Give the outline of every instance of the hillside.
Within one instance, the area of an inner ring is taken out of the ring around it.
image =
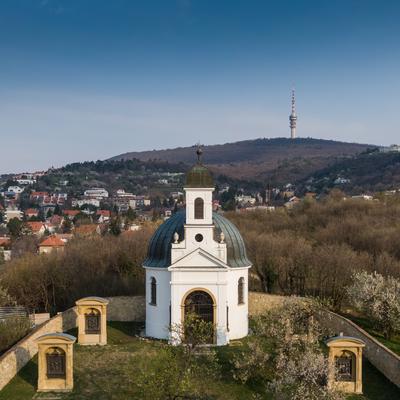
[[[374,192],[393,189],[398,189],[400,186],[400,153],[382,153],[374,151],[367,151],[350,158],[337,160],[335,163],[316,171],[306,178],[298,183],[306,189],[318,192],[326,191],[334,187],[338,187],[347,193],[356,194],[363,192]],[[341,179],[346,181],[342,183],[336,182]]]
[[[285,173],[285,177],[295,180],[300,179],[319,169],[331,164],[336,158],[352,156],[366,150],[369,146],[365,144],[349,143],[327,140],[309,138],[292,140],[284,138],[276,138],[272,139],[262,138],[218,145],[204,146],[204,162],[212,168],[214,172],[239,179],[245,179],[264,180]],[[194,160],[193,147],[180,147],[180,148],[139,152],[130,152],[111,158],[111,160],[121,160],[138,159],[143,161],[154,160],[181,162],[191,165]]]

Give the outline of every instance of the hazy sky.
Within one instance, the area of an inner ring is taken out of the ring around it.
[[[0,0],[0,173],[48,168],[75,161],[102,159],[129,151],[191,145],[200,140],[204,144],[221,143],[251,138],[289,136],[288,120],[291,84],[295,83],[298,101],[298,135],[379,144],[399,143],[400,1],[376,0],[278,0],[274,1],[204,0]]]

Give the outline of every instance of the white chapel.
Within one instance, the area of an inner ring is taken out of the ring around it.
[[[247,258],[244,242],[237,228],[228,220],[212,210],[212,195],[215,187],[210,171],[201,162],[201,149],[197,149],[198,163],[187,173],[185,186],[186,210],[177,212],[157,229],[150,242],[147,257],[144,263],[146,274],[146,336],[162,339],[170,339],[168,327],[172,324],[181,324],[188,312],[195,313],[203,319],[214,323],[214,343],[218,345],[226,345],[230,340],[245,337],[248,332],[248,271],[252,264]]]

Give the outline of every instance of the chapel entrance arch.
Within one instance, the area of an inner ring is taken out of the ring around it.
[[[189,292],[185,297],[183,303],[184,313],[183,317],[185,318],[187,314],[194,314],[201,318],[204,321],[209,322],[215,326],[216,317],[215,313],[216,309],[216,304],[211,294],[207,291],[203,289],[196,289]],[[210,344],[214,341],[214,337],[210,337]]]

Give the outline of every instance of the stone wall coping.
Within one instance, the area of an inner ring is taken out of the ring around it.
[[[329,310],[324,310],[323,312],[328,313],[330,316],[334,316],[344,321],[349,324],[355,329],[365,336],[384,351],[388,353],[395,358],[400,362],[400,356],[387,347],[378,340],[371,335],[355,323],[349,319],[339,314],[333,312]]]
[[[46,341],[50,339],[54,340],[58,342],[74,343],[76,341],[76,337],[73,336],[65,333],[49,333],[43,335],[36,339],[36,342],[39,343]]]
[[[62,312],[53,316],[53,317],[41,324],[32,329],[27,335],[22,338],[4,353],[0,356],[0,363],[5,359],[12,353],[14,352],[16,348],[20,346],[33,336],[39,331],[43,329],[46,325],[58,318],[61,318],[63,313]],[[64,311],[64,312],[71,311],[76,311],[76,307],[72,307]]]
[[[98,304],[107,305],[109,302],[110,301],[106,298],[99,297],[95,296],[92,296],[83,298],[77,300],[75,304],[77,305],[81,305]]]

